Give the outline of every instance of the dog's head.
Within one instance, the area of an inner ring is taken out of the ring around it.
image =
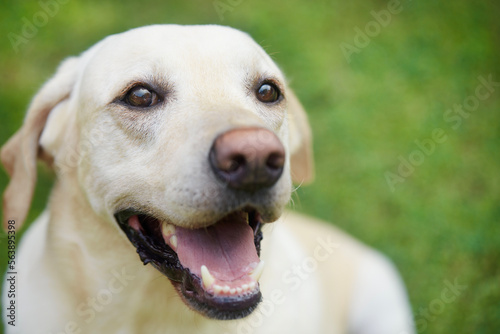
[[[2,160],[12,179],[4,195],[4,222],[13,218],[19,223],[25,219],[36,180],[36,158],[41,157],[54,166],[59,178],[73,180],[82,190],[93,210],[121,230],[133,244],[144,263],[150,263],[170,279],[186,303],[206,316],[222,319],[238,318],[249,314],[261,299],[258,281],[263,264],[259,259],[262,224],[276,221],[290,197],[293,180],[300,183],[312,178],[311,139],[305,113],[288,86],[282,73],[267,54],[247,35],[231,28],[215,26],[186,26],[165,25],[144,27],[108,37],[78,57],[66,60],[33,100],[23,126],[2,150]]]

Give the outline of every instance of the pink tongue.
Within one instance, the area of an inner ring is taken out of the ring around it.
[[[228,281],[232,281],[241,277],[249,273],[260,261],[255,247],[253,230],[247,223],[245,213],[237,213],[226,217],[212,226],[193,230],[176,227],[176,234],[178,242],[178,246],[176,250],[180,262],[185,268],[189,268],[192,273],[201,277],[201,266],[205,265],[213,276],[219,280]]]

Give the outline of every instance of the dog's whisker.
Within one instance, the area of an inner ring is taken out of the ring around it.
[[[304,182],[303,180],[301,183],[300,183],[292,189],[292,193],[296,192],[299,188],[301,188]]]

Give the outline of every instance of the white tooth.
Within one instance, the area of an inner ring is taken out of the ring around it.
[[[236,293],[236,289],[235,288],[231,288],[230,290],[230,294],[235,294]]]
[[[249,286],[248,284],[244,284],[243,283],[242,288],[244,291],[248,290]]]
[[[213,288],[215,293],[220,293],[222,291],[222,287],[219,285],[214,285],[214,286]]]
[[[201,271],[202,281],[205,288],[207,289],[215,282],[215,278],[211,275],[208,269],[205,265],[202,265],[201,267]]]
[[[252,282],[249,284],[249,288],[253,290],[256,286],[256,282]]]
[[[236,290],[238,294],[241,294],[243,290],[241,287],[237,287]]]
[[[175,226],[171,224],[165,223],[165,221],[162,225],[162,231],[163,235],[168,237],[169,236],[175,234]]]
[[[177,239],[176,235],[172,235],[170,238],[170,243],[173,247],[174,250],[178,249],[177,248]]]
[[[223,287],[222,290],[225,294],[226,293],[230,291],[230,287],[226,285],[226,286]]]
[[[255,281],[258,281],[260,278],[262,274],[264,267],[264,261],[260,261],[260,262],[256,268],[254,269],[250,275]]]

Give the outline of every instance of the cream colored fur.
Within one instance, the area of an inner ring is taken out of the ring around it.
[[[328,224],[282,210],[291,197],[292,179],[298,183],[311,180],[313,175],[311,136],[305,113],[288,86],[282,73],[267,54],[246,34],[227,27],[163,25],[140,28],[106,38],[78,57],[67,59],[34,99],[21,129],[2,149],[2,160],[12,180],[4,196],[4,221],[15,219],[19,228],[25,218],[36,181],[36,157],[41,157],[55,168],[57,179],[47,209],[26,233],[18,253],[19,290],[17,327],[6,326],[8,333],[104,333],[108,334],[159,333],[413,333],[413,327],[404,289],[396,272],[386,259]],[[263,196],[249,199],[252,205],[266,209],[262,213],[265,220],[274,223],[265,225],[262,257],[268,263],[260,282],[264,300],[250,317],[234,321],[209,320],[188,309],[177,295],[168,279],[150,265],[143,266],[133,246],[116,224],[113,215],[116,211],[132,206],[168,220],[179,226],[197,228],[209,225],[237,208],[229,193],[214,178],[208,166],[208,151],[216,136],[232,128],[250,126],[262,127],[273,131],[284,144],[288,158],[283,175],[275,186]],[[147,112],[132,111],[114,102],[135,82],[154,82],[167,96],[162,108]],[[263,77],[269,77],[279,82],[285,101],[272,106],[262,105],[252,93],[251,85]]]

